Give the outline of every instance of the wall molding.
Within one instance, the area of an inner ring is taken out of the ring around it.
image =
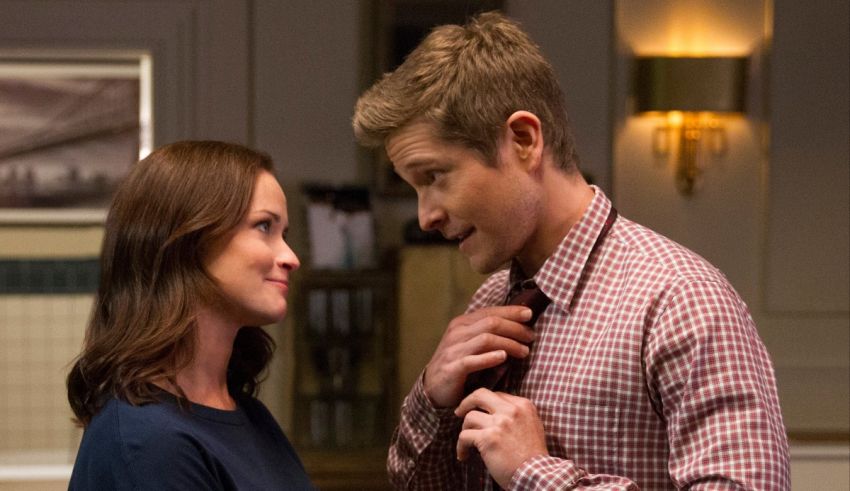
[[[250,0],[186,0],[154,1],[130,0],[75,2],[56,0],[3,0],[4,27],[0,34],[0,43],[6,52],[34,50],[52,50],[94,53],[103,50],[145,51],[153,57],[154,127],[154,146],[181,139],[218,139],[248,144],[251,115],[249,100],[251,89],[249,20]]]

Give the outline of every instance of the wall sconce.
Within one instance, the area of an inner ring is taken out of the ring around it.
[[[637,113],[665,113],[668,121],[658,126],[653,133],[653,152],[657,155],[669,155],[672,138],[678,137],[678,155],[676,161],[676,184],[682,194],[689,196],[693,194],[696,181],[702,171],[698,160],[700,143],[704,135],[712,154],[718,156],[726,152],[727,142],[720,115],[743,114],[745,107],[748,57],[680,57],[654,56],[656,57],[636,57],[634,88],[636,108]]]

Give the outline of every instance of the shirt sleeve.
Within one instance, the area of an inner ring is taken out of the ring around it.
[[[648,336],[644,354],[646,377],[650,396],[666,422],[670,453],[668,466],[672,480],[681,489],[730,489],[781,490],[790,489],[788,446],[780,411],[772,364],[744,303],[727,283],[719,281],[692,281],[671,294],[671,299]]]
[[[598,474],[594,475],[576,465],[572,460],[546,456],[537,456],[524,463],[514,474],[509,486],[509,490],[551,490],[584,489],[600,490],[637,491],[641,488],[625,477]]]
[[[395,489],[439,490],[450,489],[461,489],[461,468],[455,456],[456,441],[462,421],[455,416],[452,409],[436,409],[425,393],[421,375],[402,405],[400,422],[394,433],[389,452],[387,463],[388,474]]]
[[[670,301],[649,328],[643,357],[649,395],[667,426],[670,476],[678,489],[699,490],[788,490],[790,486],[788,447],[780,412],[772,365],[745,305],[729,285],[719,281],[689,282],[670,295]],[[561,489],[626,490],[640,489],[627,477],[593,474],[591,469],[582,469],[571,460],[539,455],[524,463],[512,477],[510,489]]]

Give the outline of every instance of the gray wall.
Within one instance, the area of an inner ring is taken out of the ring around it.
[[[774,137],[766,155],[758,156],[759,142],[743,142],[744,169],[712,182],[728,182],[737,193],[754,193],[734,206],[722,200],[728,194],[704,194],[701,201],[681,202],[656,181],[642,186],[628,180],[626,170],[637,168],[641,176],[655,172],[644,160],[622,160],[624,114],[616,107],[624,90],[614,51],[614,2],[538,0],[534,2],[508,1],[507,8],[539,42],[561,75],[585,168],[624,206],[623,212],[661,230],[720,264],[756,312],[762,332],[777,364],[787,422],[792,429],[847,431],[848,392],[848,318],[847,77],[848,15],[846,2],[777,3],[770,106]],[[53,47],[150,49],[155,55],[156,144],[184,138],[219,138],[247,143],[272,153],[290,202],[295,248],[307,252],[299,189],[303,182],[369,183],[373,173],[360,163],[348,123],[361,83],[367,9],[364,3],[331,1],[222,0],[136,1],[0,0],[0,50]],[[0,257],[61,256],[79,252],[81,231],[87,248],[96,252],[100,229],[63,225],[52,227],[0,226]],[[398,243],[397,224],[416,213],[414,203],[392,199],[378,203],[382,244]],[[276,412],[288,421],[285,397],[288,393],[284,365],[278,367],[266,394]],[[743,214],[735,227],[720,227],[712,239],[705,231],[737,211]],[[630,150],[646,152],[645,139],[636,138]],[[715,238],[743,233],[744,242]],[[280,363],[292,363],[292,356],[283,349]],[[292,329],[286,328],[281,336],[284,348]],[[829,409],[810,404],[829,400]]]

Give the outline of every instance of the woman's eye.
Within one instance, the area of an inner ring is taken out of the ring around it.
[[[257,223],[255,227],[264,233],[268,233],[271,229],[271,223],[268,221],[262,221],[258,223]]]

